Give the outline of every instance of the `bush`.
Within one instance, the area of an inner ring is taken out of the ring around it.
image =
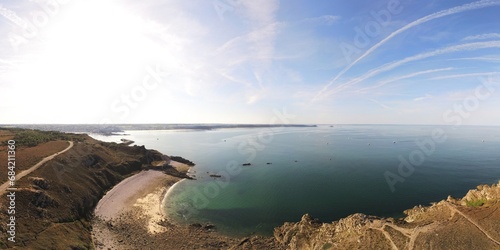
[[[58,140],[69,140],[72,138],[66,134],[61,132],[51,131],[28,130],[24,130],[16,133],[14,139],[17,145],[22,146],[31,147],[36,146],[42,143]]]
[[[486,200],[484,199],[477,199],[479,200],[467,201],[466,200],[466,205],[470,207],[479,207],[485,204],[486,202]]]
[[[179,162],[185,164],[189,166],[195,166],[195,163],[184,158],[179,156],[170,156],[170,158],[171,160]]]

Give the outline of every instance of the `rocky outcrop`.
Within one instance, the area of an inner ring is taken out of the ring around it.
[[[460,201],[461,205],[480,205],[480,203],[485,203],[498,201],[500,196],[500,181],[498,184],[494,184],[490,186],[486,185],[481,185],[477,186],[477,188],[473,190],[470,190]]]
[[[349,249],[358,248],[362,242],[367,248],[376,249],[385,241],[384,236],[369,229],[377,225],[383,224],[379,218],[358,213],[331,223],[322,223],[307,214],[303,216],[300,222],[296,223],[286,223],[282,226],[275,229],[274,234],[277,241],[289,249]]]
[[[478,186],[476,190],[471,190],[461,200],[450,197],[446,200],[434,203],[430,206],[418,206],[404,211],[407,216],[401,219],[383,218],[361,214],[355,214],[331,223],[322,223],[305,214],[299,223],[286,223],[274,230],[274,235],[277,242],[288,249],[500,249],[500,219],[500,183],[489,186],[485,185]]]
[[[49,161],[25,178],[16,181],[16,239],[15,243],[0,239],[0,248],[20,247],[24,249],[92,249],[90,234],[91,226],[88,222],[92,217],[93,211],[97,203],[106,191],[130,175],[151,167],[153,161],[162,160],[163,155],[157,151],[147,149],[143,146],[129,146],[112,143],[99,142],[85,135],[74,135],[78,139],[71,149]],[[8,221],[8,213],[0,213],[0,221]],[[8,204],[4,195],[0,200],[0,204]],[[0,233],[7,235],[4,228],[0,228]]]
[[[34,177],[30,177],[29,179],[31,180],[33,184],[31,185],[36,189],[41,189],[45,190],[49,188],[49,184],[48,181],[42,178]]]

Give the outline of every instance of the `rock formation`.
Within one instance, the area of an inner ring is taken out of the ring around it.
[[[275,229],[274,234],[275,238],[280,244],[288,249],[500,249],[500,183],[492,185],[480,185],[474,190],[470,190],[463,198],[458,200],[451,197],[427,207],[418,206],[405,211],[406,217],[401,219],[383,218],[361,214],[355,214],[331,223],[322,223],[305,214],[299,223],[286,223],[282,226]]]

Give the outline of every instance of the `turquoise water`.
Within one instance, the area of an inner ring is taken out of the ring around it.
[[[233,235],[247,235],[253,233],[269,235],[274,227],[288,221],[298,221],[305,212],[323,221],[332,221],[357,212],[381,216],[402,216],[402,211],[414,206],[444,199],[449,195],[460,197],[479,184],[499,182],[500,176],[500,127],[462,127],[458,128],[431,126],[337,125],[313,128],[227,129],[208,131],[127,131],[131,135],[123,137],[136,141],[137,145],[144,145],[170,155],[180,155],[198,164],[191,170],[198,180],[185,180],[175,185],[168,193],[165,205],[167,214],[173,219],[182,223],[211,223],[216,225],[221,232]],[[405,162],[414,170],[403,169],[398,173],[400,162]],[[386,178],[388,172],[392,172],[393,182],[393,191]],[[220,174],[223,178],[212,178],[208,174]],[[252,166],[241,166],[248,162]],[[419,147],[424,142],[425,147]]]

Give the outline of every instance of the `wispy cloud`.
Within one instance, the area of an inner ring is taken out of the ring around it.
[[[416,101],[420,101],[432,98],[434,96],[427,94],[426,95],[421,97],[415,98],[412,100]]]
[[[240,83],[245,83],[245,95],[247,99],[247,104],[252,104],[256,102],[264,96],[266,91],[265,82],[266,84],[266,73],[270,68],[275,57],[275,43],[281,23],[276,20],[276,13],[279,8],[279,0],[259,0],[255,1],[246,1],[242,2],[242,11],[245,22],[249,24],[248,31],[246,33],[231,39],[215,50],[215,58],[223,58],[224,60],[218,62],[217,71],[226,79]],[[241,70],[247,71],[248,68],[250,71],[243,80]],[[253,78],[247,78],[250,74]],[[241,67],[244,63],[246,67]]]
[[[475,77],[488,76],[495,75],[499,75],[500,73],[500,72],[479,72],[481,73],[477,73],[459,74],[443,76],[435,77],[429,79],[432,80],[436,80],[451,79],[458,78]]]
[[[483,61],[490,62],[495,62],[500,61],[500,56],[495,57],[493,56],[486,56],[484,57],[470,57],[458,58],[446,59],[449,61],[469,60]]]
[[[328,84],[323,87],[313,99],[313,101],[320,97],[324,93],[329,90],[327,89],[332,85],[342,76],[350,69],[360,61],[369,55],[374,51],[383,45],[396,36],[407,30],[412,28],[423,24],[432,20],[459,13],[472,10],[480,9],[482,8],[500,5],[500,1],[490,0],[483,0],[471,3],[444,10],[431,14],[412,22],[397,30],[370,48],[362,55],[358,58],[352,62],[336,75]]]
[[[423,41],[427,41],[434,42],[436,43],[441,41],[447,38],[449,38],[451,33],[450,32],[442,31],[440,32],[436,32],[435,34],[426,36],[420,36],[419,39],[421,39]]]
[[[245,14],[250,21],[252,21],[252,24],[259,28],[259,26],[265,26],[276,21],[275,16],[276,11],[278,11],[279,7],[279,0],[255,0],[253,1],[242,1],[242,3],[245,8]]]
[[[331,25],[339,21],[341,18],[340,16],[330,15],[324,15],[322,16],[321,16],[309,18],[304,19],[302,22],[306,23],[310,23],[316,25]]]
[[[11,66],[15,66],[15,64],[8,60],[0,59],[0,63],[2,64],[6,64]]]
[[[470,43],[452,46],[436,50],[429,52],[423,53],[403,59],[402,60],[386,64],[382,66],[371,70],[367,73],[339,86],[333,89],[325,94],[327,96],[335,94],[351,86],[368,79],[379,74],[396,68],[411,62],[420,60],[436,56],[450,53],[454,53],[464,51],[469,51],[488,48],[500,48],[500,41],[490,41],[486,42],[480,42]]]
[[[358,92],[363,93],[374,89],[379,88],[387,84],[398,81],[411,78],[422,75],[434,73],[439,72],[446,71],[454,69],[453,67],[447,67],[449,68],[445,68],[430,70],[428,70],[416,72],[401,76],[389,79],[378,83],[377,85],[364,88],[361,89],[356,92]]]
[[[386,109],[393,110],[395,109],[385,104],[381,103],[381,102],[374,99],[368,98],[366,99],[370,101],[371,101],[377,104],[383,108]]]
[[[481,40],[492,39],[496,39],[500,38],[500,33],[487,33],[485,34],[476,35],[472,36],[468,36],[462,39],[462,40],[466,41],[475,40]]]
[[[232,38],[214,51],[215,56],[223,56],[227,59],[226,63],[233,66],[239,64],[244,63],[250,60],[269,60],[274,58],[274,40],[281,23],[275,22],[257,29],[255,29],[245,34]],[[242,53],[243,50],[246,53]]]

